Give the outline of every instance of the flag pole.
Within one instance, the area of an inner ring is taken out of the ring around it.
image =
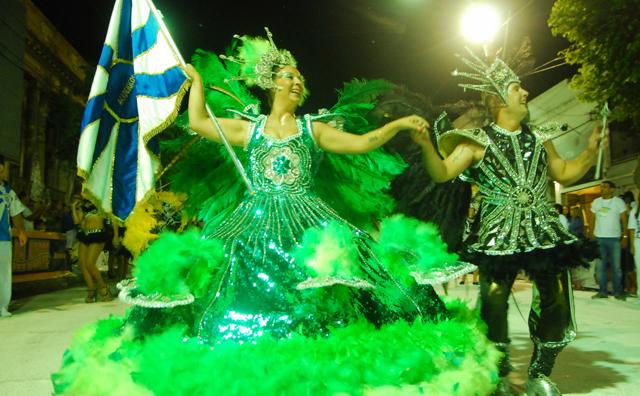
[[[221,126],[217,118],[213,113],[205,99],[205,107],[209,117],[217,130],[222,142],[239,172],[249,192],[253,194],[254,191],[243,167],[232,147],[225,135]],[[180,62],[183,68],[186,68],[186,63],[182,57],[165,24],[162,16],[153,3],[152,0],[146,0],[147,3],[151,11],[155,17],[162,33],[177,58]]]
[[[603,157],[603,144],[602,144],[606,134],[607,122],[607,118],[610,111],[608,106],[608,102],[605,102],[599,116],[603,117],[602,118],[602,124],[600,134],[600,140],[598,149],[598,153],[595,173],[594,180],[598,180],[600,177],[602,163]]]

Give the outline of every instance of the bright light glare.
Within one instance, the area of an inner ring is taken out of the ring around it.
[[[463,36],[469,41],[477,43],[487,43],[493,38],[499,27],[499,17],[497,11],[492,7],[486,4],[472,4],[465,12],[462,18],[461,25]]]

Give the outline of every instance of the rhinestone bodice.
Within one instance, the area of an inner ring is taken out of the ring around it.
[[[510,132],[493,125],[482,130],[485,132],[486,152],[481,162],[461,175],[463,179],[474,183],[478,186],[481,199],[480,211],[474,222],[468,246],[470,250],[497,255],[510,254],[529,251],[540,248],[551,248],[560,243],[570,243],[576,240],[559,222],[558,215],[547,198],[548,180],[547,174],[548,166],[547,153],[543,146],[543,138],[527,127],[515,132]]]
[[[313,137],[305,122],[299,117],[296,121],[298,128],[298,133],[283,139],[278,139],[264,133],[267,117],[261,114],[253,125],[250,140],[247,147],[249,153],[248,176],[256,190],[261,193],[271,194],[292,193],[303,193],[313,189],[313,179],[321,153],[314,142]]]

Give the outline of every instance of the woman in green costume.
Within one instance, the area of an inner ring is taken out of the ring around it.
[[[359,135],[341,131],[308,115],[297,117],[295,113],[305,94],[304,80],[289,53],[272,48],[267,58],[279,61],[264,68],[274,72],[261,87],[267,90],[271,107],[270,115],[243,115],[246,119],[218,118],[219,122],[229,142],[235,146],[244,147],[248,154],[248,178],[255,191],[247,196],[233,213],[215,229],[203,236],[223,241],[229,260],[228,265],[213,282],[211,295],[198,324],[197,335],[208,341],[219,339],[251,340],[269,333],[279,338],[286,337],[295,329],[313,334],[319,327],[337,326],[347,320],[342,314],[335,317],[321,318],[300,310],[306,295],[314,295],[300,290],[339,284],[356,289],[370,289],[372,285],[366,274],[392,282],[382,266],[363,268],[362,278],[347,278],[337,274],[312,278],[306,265],[298,262],[291,254],[300,243],[306,230],[323,227],[331,223],[346,226],[356,245],[354,261],[372,266],[376,258],[368,245],[369,236],[347,222],[314,193],[314,177],[322,152],[346,154],[362,154],[378,148],[403,130],[422,132],[429,124],[419,116],[404,117],[365,134]],[[213,141],[220,142],[219,133],[206,112],[202,79],[194,67],[189,65],[187,69],[192,85],[189,100],[189,124],[192,130]],[[424,314],[435,320],[447,310],[428,285],[425,291],[413,297],[406,293],[404,306],[411,305],[412,315]],[[394,315],[389,311],[379,312],[382,306],[378,306],[368,297],[358,298],[360,309],[375,321],[387,321]],[[418,296],[424,301],[419,303]]]
[[[434,227],[399,216],[382,221],[378,242],[327,204],[318,194],[315,184],[321,158],[332,153],[352,155],[373,152],[402,130],[420,133],[429,125],[418,115],[401,118],[364,134],[347,133],[322,120],[335,120],[335,114],[295,116],[296,109],[308,92],[291,53],[276,48],[272,40],[243,37],[235,62],[241,63],[237,76],[267,91],[271,111],[266,115],[234,111],[239,118],[217,119],[230,144],[244,149],[248,179],[254,191],[245,194],[231,213],[204,215],[202,239],[180,246],[179,236],[160,237],[139,260],[137,273],[141,291],[147,271],[160,271],[158,261],[168,261],[167,251],[190,251],[194,258],[208,249],[224,251],[201,294],[193,291],[192,316],[178,314],[179,308],[164,310],[162,315],[147,314],[154,309],[136,308],[124,324],[115,320],[97,325],[68,351],[63,369],[53,377],[58,393],[70,395],[82,387],[87,355],[99,355],[100,369],[117,371],[124,384],[112,393],[141,394],[369,395],[418,394],[443,395],[486,395],[495,387],[497,352],[485,339],[480,321],[461,304],[444,305],[430,285],[473,270],[473,266],[457,263],[455,256],[448,254]],[[192,81],[189,103],[189,128],[217,143],[222,138],[206,111],[203,77],[190,64],[186,71]],[[130,287],[124,296],[134,303],[138,298]],[[187,329],[167,326],[182,319]],[[186,277],[197,271],[195,263]],[[215,177],[223,179],[232,175],[219,174]],[[362,196],[362,205],[372,198]],[[117,341],[103,341],[115,335]],[[339,192],[340,183],[331,186]],[[163,239],[168,248],[162,252]]]

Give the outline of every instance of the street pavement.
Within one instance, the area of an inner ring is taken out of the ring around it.
[[[50,376],[60,365],[62,356],[74,333],[84,325],[112,314],[122,315],[128,307],[117,299],[111,302],[88,304],[84,303],[85,291],[82,287],[67,287],[39,294],[19,296],[12,303],[13,316],[0,319],[0,396],[41,396],[52,395]],[[637,298],[629,298],[624,302],[612,299],[591,300],[592,291],[575,291],[575,301],[579,333],[578,338],[560,355],[552,377],[565,395],[624,396],[640,396],[640,305]],[[526,371],[531,351],[526,319],[531,299],[531,285],[524,281],[516,281],[509,314],[512,343],[512,359],[515,369],[511,376],[512,381],[519,390],[526,378]],[[449,298],[461,298],[474,305],[478,292],[478,285],[459,285],[451,281],[449,288]],[[442,295],[444,290],[438,286],[437,291]]]

